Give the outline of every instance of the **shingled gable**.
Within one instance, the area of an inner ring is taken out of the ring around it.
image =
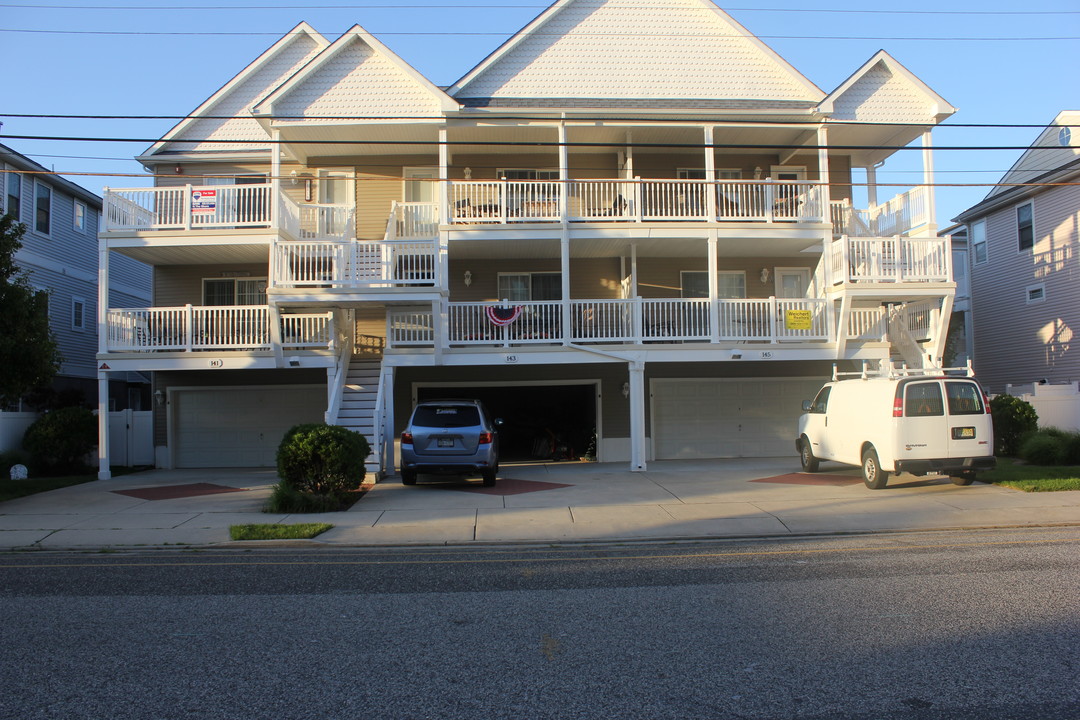
[[[199,143],[200,139],[223,140],[268,140],[270,135],[250,116],[249,108],[308,62],[331,43],[306,23],[301,22],[265,51],[142,154],[138,159],[144,162],[153,162],[154,156],[162,153],[267,152],[269,145],[262,146],[248,142],[228,143],[221,142]]]
[[[258,103],[251,112],[258,117],[283,125],[294,124],[312,119],[318,123],[333,123],[335,117],[343,117],[342,123],[357,116],[430,116],[458,110],[459,104],[360,26],[355,25],[283,84]]]
[[[901,123],[937,123],[954,114],[957,110],[885,51],[880,50],[817,106],[819,111],[835,120],[853,120],[863,122]]]
[[[1080,127],[1080,111],[1063,111],[1043,130],[1032,144],[1018,159],[985,197],[988,199],[1011,190],[1019,183],[1026,183],[1063,169],[1080,158]],[[1065,126],[1071,126],[1067,135],[1062,136],[1061,131]]]
[[[570,105],[606,105],[645,100],[654,107],[684,107],[688,99],[696,107],[725,102],[757,107],[813,107],[825,93],[709,0],[667,0],[660,5],[653,0],[559,0],[448,89],[448,93],[466,105],[527,105],[526,99],[533,99],[535,105],[551,105],[550,99],[559,99]]]

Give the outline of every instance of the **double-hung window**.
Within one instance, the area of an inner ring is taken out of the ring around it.
[[[986,228],[986,220],[980,220],[973,223],[969,226],[969,235],[972,258],[972,262],[976,265],[986,263],[988,259]]]
[[[34,227],[37,232],[46,235],[51,234],[52,200],[52,188],[49,186],[39,181],[35,183],[35,216]]]
[[[498,273],[498,295],[500,299],[512,301],[557,301],[562,299],[561,272],[538,272],[534,273]]]
[[[266,305],[266,278],[208,278],[203,281],[204,304],[208,306],[258,305]]]
[[[1034,242],[1033,207],[1032,203],[1027,203],[1016,208],[1017,233],[1018,243],[1018,251],[1022,252],[1033,248]]]
[[[87,208],[86,204],[78,200],[73,200],[73,228],[78,232],[85,233],[87,229]]]
[[[17,173],[12,172],[7,174],[6,191],[6,199],[5,208],[7,213],[10,214],[15,221],[21,221],[21,176]]]
[[[746,276],[744,271],[718,271],[717,276],[717,297],[723,299],[742,299],[746,297]],[[709,298],[708,275],[707,271],[681,271],[682,298]]]

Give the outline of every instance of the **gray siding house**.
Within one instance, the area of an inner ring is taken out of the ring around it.
[[[1005,392],[1006,386],[1039,383],[1059,384],[1080,380],[1080,349],[1073,346],[1080,325],[1080,184],[1080,111],[1063,111],[1052,121],[983,201],[956,217],[968,230],[975,369],[980,379],[990,392]]]
[[[36,289],[49,291],[49,314],[51,328],[59,343],[63,364],[53,384],[53,390],[81,393],[83,404],[94,405],[98,395],[96,355],[97,350],[98,262],[97,236],[102,205],[101,198],[81,187],[49,172],[46,168],[8,147],[0,144],[0,167],[3,191],[0,195],[0,213],[10,213],[26,226],[22,249],[15,255],[18,266],[29,274],[30,282]],[[150,297],[150,268],[141,262],[118,256],[112,266],[112,280],[109,291],[110,301],[124,305],[147,302]],[[148,379],[138,373],[125,373],[111,379],[109,391],[109,409],[149,409]]]

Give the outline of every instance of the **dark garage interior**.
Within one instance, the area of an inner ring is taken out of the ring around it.
[[[499,431],[500,461],[557,460],[576,460],[596,451],[593,446],[596,423],[596,393],[594,384],[576,385],[551,385],[448,387],[424,387],[418,389],[418,401],[438,399],[477,399],[484,403],[492,417],[505,421]]]

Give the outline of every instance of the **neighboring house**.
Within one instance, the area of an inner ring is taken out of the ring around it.
[[[504,458],[595,456],[640,470],[653,458],[792,455],[801,400],[812,396],[838,363],[846,369],[901,359],[913,365],[938,362],[954,293],[949,246],[935,234],[932,161],[924,168],[927,184],[879,204],[874,170],[902,146],[921,140],[930,158],[932,128],[956,110],[884,51],[876,54],[831,93],[821,90],[733,19],[706,0],[675,0],[658,7],[629,0],[559,0],[449,88],[438,88],[358,25],[331,44],[305,23],[288,33],[138,158],[157,178],[156,189],[106,189],[101,246],[154,266],[154,302],[149,306],[108,306],[99,358],[114,371],[154,371],[159,466],[271,465],[280,436],[292,423],[325,420],[361,431],[373,442],[372,470],[394,472],[393,443],[416,401],[439,396],[477,397],[501,417]],[[852,181],[869,178],[868,202],[852,201]]]
[[[27,228],[15,257],[17,265],[28,274],[30,283],[35,289],[48,291],[50,325],[64,361],[51,387],[59,393],[81,396],[82,402],[96,407],[100,401],[96,356],[98,348],[97,308],[99,304],[97,239],[102,202],[100,197],[57,175],[25,156],[0,144],[0,180],[4,184],[0,197],[0,213],[10,213]],[[108,296],[109,305],[125,306],[150,301],[150,267],[126,258],[117,258],[113,264]],[[135,372],[113,374],[108,390],[108,410],[149,409],[149,379]]]
[[[1006,386],[1045,382],[1057,384],[1080,380],[1080,349],[1073,346],[1080,323],[1080,198],[1080,110],[1061,112],[1005,175],[983,201],[960,214],[955,221],[966,225],[970,252],[970,271],[975,369],[980,380],[991,392],[1005,392]]]
[[[939,237],[950,238],[951,244],[954,280],[956,284],[954,301],[943,356],[944,363],[952,368],[966,366],[971,360],[972,336],[971,305],[971,292],[969,270],[969,252],[966,226],[956,224],[944,229],[939,233]]]

